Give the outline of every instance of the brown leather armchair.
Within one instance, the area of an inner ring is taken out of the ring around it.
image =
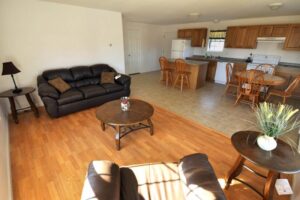
[[[213,169],[208,160],[207,156],[204,154],[192,154],[183,158],[177,163],[157,163],[137,165],[121,167],[114,163],[109,161],[92,161],[89,166],[81,197],[82,200],[167,200],[179,200],[183,199],[190,200],[226,200],[225,196],[219,184]]]

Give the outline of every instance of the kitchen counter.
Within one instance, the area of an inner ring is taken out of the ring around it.
[[[205,85],[206,76],[207,72],[208,64],[210,62],[204,61],[186,60],[185,60],[187,65],[187,69],[190,73],[189,77],[190,87],[192,89],[197,89]],[[169,63],[169,67],[174,69],[174,70],[172,74],[173,81],[175,81],[177,75],[175,71],[175,59],[168,59]]]
[[[246,59],[242,59],[226,57],[207,57],[198,55],[194,55],[194,56],[185,58],[188,60],[202,61],[215,62],[229,62],[243,64],[248,64],[248,62],[246,62]],[[279,61],[278,66],[287,67],[300,68],[300,64],[298,63],[294,63],[280,62]]]
[[[185,62],[190,65],[205,66],[203,65],[208,64],[209,61],[194,60],[191,60],[185,59]],[[168,59],[169,62],[175,62],[176,59]]]

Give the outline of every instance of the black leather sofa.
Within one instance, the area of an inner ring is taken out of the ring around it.
[[[81,196],[81,200],[144,200],[152,199],[177,200],[226,200],[225,195],[210,164],[206,155],[198,153],[183,157],[178,163],[159,163],[143,164],[127,166],[120,166],[110,161],[99,160],[97,161],[92,161],[89,165]]]
[[[80,66],[67,69],[57,69],[44,71],[37,79],[38,89],[38,93],[44,104],[46,111],[50,116],[55,118],[88,108],[97,106],[109,101],[117,99],[123,96],[130,96],[130,86],[131,80],[129,76],[125,75],[121,75],[121,77],[115,80],[115,84],[100,84],[101,72],[116,72],[113,68],[105,64],[98,64],[90,66]],[[57,77],[61,77],[65,81],[71,85],[71,89],[61,94],[52,86],[47,81]]]

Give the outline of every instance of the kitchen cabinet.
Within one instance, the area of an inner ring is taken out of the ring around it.
[[[300,50],[300,24],[294,24],[290,26],[288,34],[284,45],[284,49],[287,50]]]
[[[206,81],[213,82],[214,82],[216,71],[217,65],[217,61],[209,61],[208,66],[207,72]]]
[[[289,25],[288,25],[282,24],[284,25],[264,25],[260,26],[260,30],[259,31],[258,37],[286,37],[289,29]]]
[[[225,40],[225,48],[243,48],[252,49],[256,48],[257,44],[257,39],[259,31],[259,26],[239,26],[237,27],[228,27]]]
[[[181,29],[182,30],[178,30],[177,37],[179,39],[185,39],[185,30]]]
[[[177,35],[179,39],[190,39],[191,41],[191,46],[194,47],[205,47],[206,45],[207,32],[207,28],[201,28],[197,29],[179,29]]]

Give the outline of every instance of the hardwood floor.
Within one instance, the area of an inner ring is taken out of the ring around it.
[[[153,118],[154,133],[151,137],[147,129],[132,133],[121,140],[121,151],[115,151],[114,132],[112,128],[108,128],[103,132],[98,121],[95,116],[95,109],[90,109],[57,119],[50,119],[42,108],[41,115],[37,120],[31,112],[20,114],[20,123],[17,125],[10,121],[10,144],[13,188],[14,200],[71,199],[80,199],[81,191],[87,167],[90,161],[103,159],[112,160],[120,165],[126,165],[149,162],[168,161],[178,161],[182,156],[197,152],[202,152],[207,154],[223,187],[224,177],[236,159],[237,154],[233,148],[228,137],[194,122],[190,121],[156,106]],[[260,196],[246,187],[234,181],[232,186],[225,193],[229,200],[261,200]],[[244,171],[241,179],[245,179],[261,189],[264,181]],[[264,170],[259,170],[264,174]]]

